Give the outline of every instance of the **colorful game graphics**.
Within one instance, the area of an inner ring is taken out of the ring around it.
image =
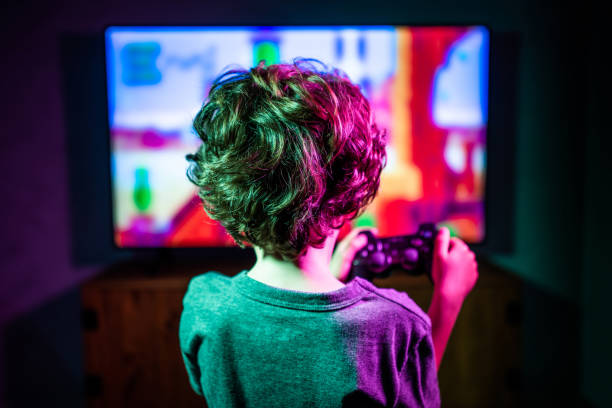
[[[489,35],[485,27],[395,27],[389,26],[301,27],[110,27],[106,34],[114,225],[116,244],[121,247],[167,247],[225,246],[236,245],[219,223],[208,218],[192,184],[186,178],[186,154],[195,152],[200,142],[192,128],[193,117],[205,101],[212,82],[221,72],[234,67],[249,68],[264,60],[266,64],[289,63],[296,57],[314,58],[346,72],[350,79],[359,85],[375,111],[376,123],[389,131],[388,163],[382,174],[379,194],[364,214],[341,228],[340,239],[354,226],[376,226],[381,237],[413,233],[420,223],[431,222],[449,227],[452,233],[473,244],[484,239],[484,193],[485,189]]]

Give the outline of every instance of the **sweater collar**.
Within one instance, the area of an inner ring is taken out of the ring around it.
[[[232,279],[233,283],[238,291],[242,294],[254,300],[269,304],[293,309],[326,311],[344,308],[359,301],[363,297],[366,292],[357,280],[363,278],[356,277],[342,288],[332,291],[319,293],[298,291],[279,288],[268,285],[258,281],[248,276],[245,269]]]

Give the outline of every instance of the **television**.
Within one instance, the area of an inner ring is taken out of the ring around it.
[[[113,240],[118,248],[228,247],[236,245],[219,223],[208,218],[196,193],[196,187],[188,181],[186,154],[195,152],[201,142],[192,128],[192,119],[205,101],[213,80],[221,73],[234,68],[251,68],[263,60],[265,64],[290,63],[296,58],[315,58],[330,67],[341,69],[361,90],[373,106],[376,123],[389,133],[388,162],[382,173],[378,195],[361,216],[342,227],[340,238],[357,226],[375,226],[382,237],[414,233],[420,223],[431,222],[449,227],[451,232],[471,244],[483,244],[487,233],[487,146],[489,82],[489,30],[484,26],[353,26],[240,26],[164,27],[109,26],[105,32],[105,50],[112,207]]]

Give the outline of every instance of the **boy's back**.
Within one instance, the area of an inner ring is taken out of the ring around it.
[[[429,317],[405,294],[389,289],[381,289],[362,279],[356,278],[341,289],[325,293],[300,292],[272,287],[251,278],[244,271],[232,278],[213,272],[197,276],[191,281],[184,299],[184,310],[181,317],[180,334],[181,349],[192,386],[197,393],[204,396],[211,407],[241,406],[267,407],[410,406],[440,406],[439,393]]]

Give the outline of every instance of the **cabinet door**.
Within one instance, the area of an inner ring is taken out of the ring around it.
[[[178,338],[178,329],[183,297],[187,287],[188,278],[177,284],[164,286],[140,280],[89,284],[82,288],[83,318],[83,335],[85,354],[87,397],[89,407],[133,407],[137,406],[156,407],[204,407],[206,402],[191,389],[180,352]]]

